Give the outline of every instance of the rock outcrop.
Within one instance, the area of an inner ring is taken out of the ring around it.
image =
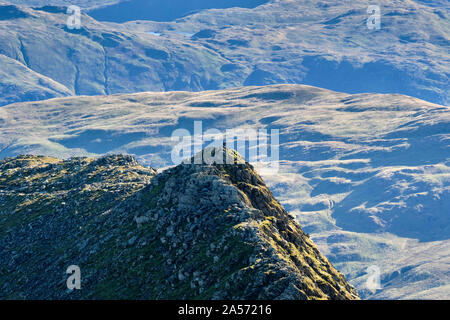
[[[234,164],[181,164],[157,174],[153,169],[141,167],[131,156],[109,156],[98,159],[79,158],[63,161],[52,158],[24,156],[0,161],[0,248],[0,298],[67,299],[353,299],[358,299],[356,292],[318,250],[296,221],[283,208],[251,165],[245,162]],[[66,268],[71,265],[78,265],[81,271],[81,289],[72,291],[66,288]],[[240,159],[232,150],[226,151]]]

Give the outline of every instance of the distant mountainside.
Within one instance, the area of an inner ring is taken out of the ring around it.
[[[0,223],[2,227],[0,235],[0,298],[15,299],[282,299],[358,299],[356,292],[317,249],[292,216],[285,211],[249,163],[230,165],[183,164],[156,175],[154,169],[141,167],[131,156],[109,156],[98,159],[77,158],[63,161],[54,158],[31,156],[21,156],[0,161]],[[82,281],[81,290],[69,291],[66,286],[65,271],[70,264],[80,266]],[[226,150],[234,156],[239,157],[232,150]]]
[[[24,73],[40,74],[57,82],[73,95],[93,95],[147,91],[186,90],[200,90],[218,88],[220,83],[228,84],[237,83],[238,75],[226,74],[219,70],[226,60],[219,55],[192,42],[185,42],[175,39],[163,40],[147,33],[130,31],[120,25],[101,24],[83,14],[83,28],[70,30],[66,25],[67,16],[64,8],[46,7],[34,10],[29,8],[3,5],[0,8],[0,16],[6,12],[0,20],[0,54],[17,61],[23,65]],[[22,90],[12,90],[8,79],[0,79],[0,87],[5,87],[4,91],[8,90],[9,96],[0,98],[0,105],[18,101],[37,100],[33,95],[23,96]],[[0,68],[4,73],[14,74],[13,64],[2,64]],[[18,77],[16,87],[24,86],[22,79]],[[55,93],[45,98],[60,96],[62,94]],[[10,98],[13,94],[17,95],[14,99]]]
[[[280,129],[280,173],[273,175],[264,173],[264,167],[257,167],[276,196],[288,211],[294,214],[322,251],[359,290],[361,297],[368,298],[448,298],[450,279],[446,266],[449,262],[450,240],[448,205],[450,193],[450,108],[401,95],[364,94],[352,95],[301,85],[275,85],[262,87],[245,87],[220,91],[151,93],[90,97],[72,97],[8,105],[0,109],[0,158],[25,154],[43,154],[60,158],[125,153],[135,155],[141,164],[159,168],[173,165],[170,154],[174,145],[170,138],[175,129],[187,129],[193,134],[194,121],[202,121],[203,131],[213,128],[223,131],[235,128]],[[382,289],[373,294],[364,289],[368,267],[373,265],[380,267]]]
[[[60,180],[54,190],[66,183],[63,167],[99,166],[101,176],[91,173],[101,184],[126,196],[140,193],[156,173],[151,169],[144,169],[129,156],[106,157],[107,169],[90,158],[113,154],[132,154],[142,165],[160,168],[172,166],[171,152],[174,145],[170,138],[175,129],[186,129],[193,133],[194,121],[202,121],[203,130],[243,128],[280,130],[280,172],[276,175],[265,173],[264,166],[256,167],[284,208],[298,220],[324,254],[365,299],[450,299],[450,219],[448,207],[450,195],[450,3],[446,0],[401,0],[380,2],[381,22],[379,30],[368,30],[368,5],[378,4],[365,0],[273,0],[223,1],[190,1],[168,0],[163,4],[176,3],[176,11],[168,13],[164,4],[154,9],[159,0],[72,0],[0,0],[0,159],[26,154],[43,155],[60,159],[84,156],[90,159],[61,160],[30,156],[14,160],[18,166],[46,167],[50,161],[62,172],[50,174]],[[70,29],[67,25],[67,4],[82,7],[81,29]],[[19,194],[24,207],[50,200],[34,189],[30,197]],[[366,288],[372,270],[378,270],[382,288],[372,291]],[[118,175],[107,170],[119,167],[116,161],[126,163],[124,182],[117,184]],[[123,196],[108,191],[104,203],[119,204]],[[9,293],[31,294],[22,286],[30,280],[24,275],[17,275],[21,290]],[[25,190],[34,182],[14,176]],[[22,261],[24,253],[13,248],[14,262]],[[190,294],[202,297],[195,281]],[[14,217],[6,225],[25,227]],[[332,292],[314,289],[314,298]],[[23,169],[40,181],[40,173]],[[50,202],[59,210],[65,205]],[[31,206],[30,220],[36,219]],[[123,244],[131,239],[121,235]]]
[[[132,0],[130,1],[121,1],[116,4],[103,6],[99,8],[95,8],[88,11],[88,14],[99,21],[108,21],[121,23],[129,21],[140,20],[165,21],[172,21],[205,9],[223,9],[236,7],[245,8],[253,8],[268,2],[270,0],[192,0],[188,1],[180,0]]]
[[[3,55],[0,55],[0,83],[0,104],[3,105],[20,101],[28,101],[45,100],[50,98],[74,95],[69,89],[57,82],[40,74],[33,71],[14,59],[9,58]]]
[[[5,2],[17,5],[24,5],[32,7],[55,6],[61,6],[76,5],[84,9],[87,9],[99,7],[113,5],[125,1],[129,0],[71,0],[70,3],[66,0],[9,0]]]
[[[121,24],[97,21],[85,14],[90,12],[83,9],[81,30],[69,30],[66,25],[67,16],[65,7],[38,7],[36,3],[61,3],[49,1],[35,2],[21,1],[20,5],[29,4],[36,9],[5,4],[0,6],[0,54],[17,61],[29,70],[51,79],[67,89],[74,95],[91,95],[156,91],[225,89],[245,85],[261,85],[285,83],[301,83],[349,93],[375,92],[380,93],[401,93],[445,105],[449,103],[450,62],[449,51],[450,39],[449,4],[408,0],[383,2],[381,6],[381,30],[369,30],[366,25],[368,1],[330,1],[282,0],[269,2],[252,9],[235,7],[231,8],[204,10],[170,22],[142,21],[131,21]],[[34,94],[12,96],[17,91],[8,89],[10,93],[7,99],[0,99],[0,105],[21,101],[38,100],[44,98]],[[52,89],[53,84],[46,83],[49,92],[44,97],[57,97],[68,93]],[[215,4],[206,1],[190,2],[194,9]],[[0,66],[3,73],[11,74],[14,70],[10,64]],[[9,88],[9,83],[0,78],[0,87]],[[136,13],[145,14],[146,7],[139,7]],[[133,7],[133,1],[119,4]],[[71,4],[87,5],[83,0]],[[98,1],[91,5],[111,3]],[[17,78],[17,88],[23,86]],[[130,16],[130,20],[143,18]],[[114,5],[100,10],[110,10]],[[41,84],[28,90],[38,89]]]

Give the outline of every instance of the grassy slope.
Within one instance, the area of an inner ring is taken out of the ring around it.
[[[216,128],[223,130],[231,128],[280,128],[281,173],[275,175],[263,175],[283,205],[298,218],[329,258],[363,290],[367,267],[374,264],[380,266],[385,288],[377,296],[403,298],[423,296],[438,298],[446,297],[445,284],[449,282],[447,273],[441,267],[447,264],[448,258],[440,253],[448,251],[448,216],[444,214],[448,193],[448,138],[449,114],[448,108],[400,95],[348,95],[305,86],[286,85],[282,86],[255,87],[197,93],[180,92],[164,93],[149,93],[104,97],[82,97],[50,100],[45,102],[16,104],[0,109],[2,157],[27,152],[64,157],[72,155],[95,155],[98,151],[119,153],[126,152],[136,154],[141,162],[157,167],[170,166],[171,134],[177,127],[192,130],[193,120],[203,120],[203,129]],[[428,252],[431,263],[417,255],[409,256],[414,251]],[[402,269],[404,275],[396,278],[388,275]],[[409,267],[423,264],[423,269]]]

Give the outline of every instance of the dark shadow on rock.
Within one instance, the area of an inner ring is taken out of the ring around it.
[[[26,18],[30,15],[29,14],[21,10],[17,7],[13,5],[0,5],[0,20],[10,20],[22,18]]]
[[[91,10],[88,14],[98,21],[106,21],[122,23],[122,22],[138,20],[150,20],[164,22],[172,21],[205,9],[222,9],[234,7],[253,8],[268,2],[268,0],[179,0],[131,0]]]
[[[259,69],[255,69],[247,78],[244,82],[244,86],[260,86],[272,84],[282,83],[283,81],[276,75],[270,72],[263,70]]]
[[[344,92],[352,94],[357,93],[368,93],[372,92],[383,93],[392,93],[403,94],[427,100],[436,103],[442,102],[437,92],[418,88],[422,82],[414,75],[404,70],[400,70],[387,61],[381,61],[371,62],[358,66],[346,60],[339,62],[332,60],[328,60],[320,56],[305,56],[302,65],[308,70],[304,79],[304,84],[320,87],[340,92]],[[443,86],[446,85],[444,81]]]
[[[136,132],[124,133],[111,130],[91,129],[77,134],[73,137],[58,139],[49,139],[49,140],[60,144],[69,149],[80,148],[92,153],[100,154],[108,152],[132,142],[143,138],[147,136],[147,132]]]

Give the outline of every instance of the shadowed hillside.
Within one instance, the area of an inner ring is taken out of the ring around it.
[[[103,7],[89,11],[89,15],[100,21],[123,22],[137,20],[171,21],[204,9],[221,9],[234,7],[253,8],[257,6],[268,2],[268,0],[192,0],[188,1],[180,0],[132,0],[122,2],[112,5]]]
[[[226,1],[228,8],[201,11],[170,22],[162,22],[146,20],[111,23],[97,21],[88,16],[89,11],[82,9],[81,29],[69,29],[66,24],[68,16],[64,8],[44,7],[32,9],[22,6],[0,5],[0,54],[23,65],[23,73],[37,73],[58,83],[75,95],[88,95],[179,90],[196,91],[258,85],[295,83],[311,85],[349,93],[375,92],[404,94],[444,105],[449,103],[449,91],[450,60],[448,51],[450,30],[448,10],[444,4],[436,6],[423,2],[405,0],[384,2],[381,6],[381,29],[372,31],[367,28],[367,1],[325,1],[281,0],[250,8],[234,7],[235,2]],[[145,8],[153,6],[160,2],[145,1],[145,6],[135,5],[136,0],[105,7],[99,11],[116,9],[126,21],[127,7],[140,18],[147,13],[176,15],[192,7],[215,6],[219,3],[183,1],[179,6],[165,0],[165,6],[157,6],[162,11],[168,6],[176,11],[165,12]],[[0,105],[21,101],[36,100],[63,95],[50,83],[32,85],[28,80],[29,91],[38,90],[40,85],[48,87],[51,93],[44,95],[29,94],[24,97],[9,88],[9,98],[0,100]],[[239,5],[252,7],[264,1],[239,1]],[[10,63],[0,67],[5,74],[14,72]],[[0,79],[0,87],[10,88],[10,82]],[[24,86],[18,78],[17,87]],[[22,77],[36,77],[30,74]]]

